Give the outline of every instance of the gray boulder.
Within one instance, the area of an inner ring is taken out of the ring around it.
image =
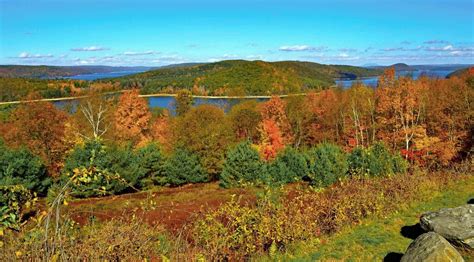
[[[453,244],[457,246],[470,249],[474,249],[474,204],[467,204],[462,206],[454,208],[447,208],[434,212],[429,212],[422,215],[420,219],[420,226],[426,231],[433,231],[444,237]]]
[[[460,262],[465,261],[459,253],[451,244],[438,234],[433,232],[428,232],[430,233],[425,233],[416,238],[409,246],[406,252],[403,256],[400,261],[403,262],[423,262],[427,261],[434,262]]]

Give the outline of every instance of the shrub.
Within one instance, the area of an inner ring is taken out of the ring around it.
[[[174,242],[171,242],[165,230],[162,226],[151,226],[141,219],[134,218],[130,219],[114,219],[100,223],[92,223],[80,227],[70,220],[63,221],[64,225],[63,229],[58,236],[51,232],[46,236],[46,231],[44,226],[37,226],[21,234],[13,234],[9,233],[5,234],[5,245],[0,253],[0,261],[7,261],[15,260],[24,261],[151,261],[158,260],[169,261],[168,257],[174,247]],[[44,248],[45,238],[47,238],[49,243],[57,248],[55,253],[47,255]],[[54,237],[57,237],[58,242],[53,243]]]
[[[197,156],[184,149],[177,149],[169,159],[165,162],[164,167],[164,171],[166,175],[166,180],[170,185],[174,185],[176,186],[188,183],[193,183],[206,182],[209,178],[201,165]]]
[[[263,165],[260,159],[258,151],[254,149],[249,141],[244,141],[246,142],[239,143],[235,148],[231,149],[228,153],[224,164],[222,173],[220,175],[220,185],[226,188],[236,186],[240,186],[246,183],[251,182],[255,182],[260,176],[263,171]]]
[[[348,158],[349,168],[349,174],[354,175],[359,175],[380,176],[398,173],[405,173],[407,168],[407,163],[400,155],[391,153],[383,143],[377,143],[368,148],[357,148],[352,151]]]
[[[384,217],[392,212],[405,209],[410,202],[423,199],[432,192],[448,185],[457,179],[453,175],[442,173],[436,173],[430,176],[419,174],[374,178],[357,177],[351,179],[350,183],[339,183],[335,186],[319,192],[312,190],[293,190],[274,201],[271,194],[265,194],[257,200],[255,205],[251,205],[234,200],[195,220],[192,230],[192,237],[196,244],[201,248],[208,259],[212,261],[241,261],[252,260],[265,252],[271,252],[276,249],[285,249],[291,243],[297,241],[318,241],[319,235],[335,233],[348,225],[358,224],[366,217]]]
[[[0,185],[23,185],[26,189],[34,191],[41,195],[46,193],[47,189],[51,183],[51,178],[47,176],[46,168],[41,159],[33,154],[28,150],[24,148],[16,150],[14,149],[9,149],[0,142]]]
[[[302,221],[301,212],[288,212],[287,206],[283,205],[278,201],[274,201],[271,192],[266,192],[258,199],[255,207],[245,205],[234,199],[203,217],[195,221],[193,228],[193,237],[197,245],[204,249],[208,259],[211,261],[246,261],[250,260],[251,256],[268,250],[271,246],[278,247],[284,247],[295,240],[315,237],[318,233],[314,223],[307,221]]]
[[[323,143],[312,149],[308,151],[309,167],[309,175],[310,181],[312,185],[323,186],[328,186],[334,183],[339,179],[344,177],[346,173],[348,168],[346,155],[338,146],[331,144],[327,143]]]
[[[280,153],[275,160],[268,165],[267,172],[272,183],[281,184],[295,182],[300,180],[304,177],[308,175],[309,171],[307,162],[306,157],[295,149],[291,147],[287,147],[285,150]]]
[[[112,173],[106,169],[102,169],[94,166],[86,167],[75,168],[72,174],[68,176],[72,180],[71,189],[71,195],[78,197],[84,197],[101,196],[119,193],[124,191],[124,190],[131,185],[117,173]]]
[[[22,185],[10,185],[6,186],[2,185],[0,188],[0,232],[5,228],[9,228],[19,230],[22,217],[24,210],[30,207],[36,200],[33,196],[28,189],[27,189]]]
[[[84,145],[76,147],[68,157],[65,162],[64,173],[63,179],[67,179],[76,173],[80,172],[96,178],[86,185],[76,185],[74,195],[82,197],[88,196],[103,195],[103,188],[107,188],[107,194],[114,194],[121,193],[131,188],[136,189],[141,188],[144,184],[148,174],[152,173],[154,166],[149,162],[154,160],[157,156],[151,155],[152,148],[144,148],[136,152],[130,147],[121,148],[117,147],[108,148],[99,141],[95,140],[86,142]]]

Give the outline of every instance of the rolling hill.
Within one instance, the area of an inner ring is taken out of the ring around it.
[[[380,70],[352,66],[336,65],[326,65],[308,62],[290,61],[273,62],[236,60],[229,60],[213,63],[200,64],[185,66],[160,68],[146,72],[113,79],[121,82],[123,88],[137,87],[141,88],[143,93],[147,94],[164,92],[168,90],[185,89],[195,89],[202,90],[206,93],[212,95],[258,95],[281,94],[304,92],[310,89],[323,89],[335,84],[334,80],[339,78],[354,79],[361,77],[380,75]]]
[[[124,67],[102,66],[45,66],[43,65],[39,66],[17,65],[0,65],[0,77],[15,78],[57,78],[66,77],[84,74],[105,73],[113,72],[130,71],[145,71],[149,69],[149,67]]]

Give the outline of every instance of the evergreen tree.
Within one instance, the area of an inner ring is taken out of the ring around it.
[[[201,165],[199,160],[197,156],[183,149],[177,149],[171,157],[165,162],[164,167],[167,182],[171,185],[175,185],[176,186],[188,183],[194,183],[205,182],[208,180],[208,176]]]
[[[228,152],[224,165],[223,170],[220,176],[220,182],[221,186],[228,188],[229,187],[241,185],[242,183],[256,181],[260,177],[263,170],[263,166],[260,160],[259,154],[257,150],[252,147],[250,141],[246,141],[239,144]]]
[[[308,152],[310,164],[310,174],[311,184],[319,186],[328,186],[334,183],[339,179],[345,176],[348,168],[346,155],[338,146],[328,143],[323,143],[312,149]]]

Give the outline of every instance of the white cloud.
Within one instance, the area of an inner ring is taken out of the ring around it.
[[[328,48],[324,46],[312,47],[314,46],[304,45],[295,45],[291,46],[282,46],[278,49],[281,51],[290,52],[311,51],[310,52],[318,51],[316,52],[326,51],[327,49]]]
[[[51,54],[31,54],[27,52],[23,52],[19,54],[17,58],[23,59],[27,59],[42,58],[50,58],[55,57]]]
[[[124,52],[123,55],[130,56],[138,56],[151,55],[158,54],[160,53],[152,50],[148,50],[150,51],[138,52]]]
[[[429,51],[444,52],[451,52],[456,51],[467,52],[474,51],[474,47],[456,47],[452,45],[445,45],[447,46],[435,47],[429,47],[425,48],[425,51]]]
[[[355,61],[360,60],[360,56],[353,56],[347,53],[342,52],[336,55],[312,55],[304,56],[301,58],[308,59],[309,59],[313,61],[329,63],[337,63],[349,61]]]
[[[103,47],[97,46],[88,46],[90,47],[73,48],[69,49],[72,51],[101,51],[110,50],[110,48]]]
[[[387,52],[402,51],[418,51],[422,49],[423,47],[421,46],[420,46],[413,48],[397,47],[385,48],[379,50],[381,51]]]

